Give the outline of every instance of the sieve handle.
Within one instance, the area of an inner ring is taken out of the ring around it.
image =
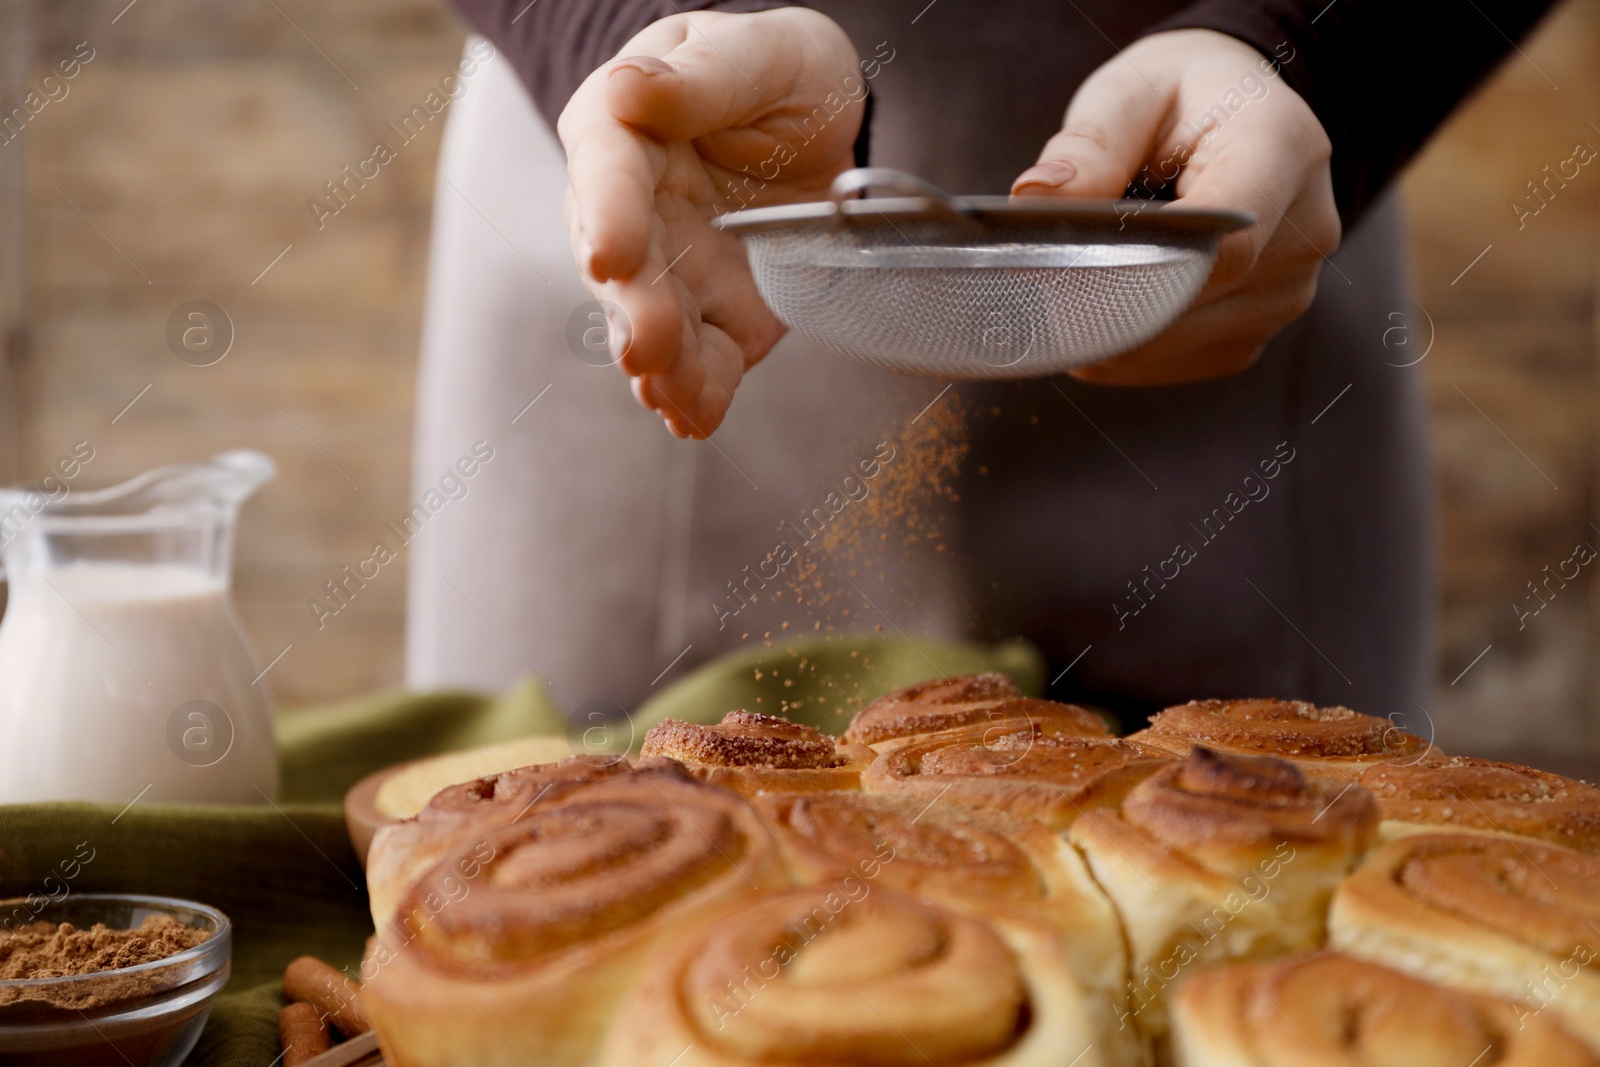
[[[952,197],[936,186],[914,175],[891,168],[879,167],[866,167],[848,170],[840,174],[832,183],[830,194],[836,206],[855,196],[866,197],[868,190],[879,189],[926,199],[934,210],[953,218],[962,219],[966,218]]]

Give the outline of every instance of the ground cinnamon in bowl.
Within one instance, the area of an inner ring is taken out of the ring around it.
[[[209,1014],[211,1001],[231,975],[231,924],[224,913],[203,904],[157,896],[75,893],[37,909],[28,925],[0,927],[0,1067],[103,1067],[110,1063],[136,1067],[177,1067],[194,1047]]]
[[[192,928],[164,915],[148,915],[138,928],[118,930],[99,923],[82,930],[69,923],[37,922],[0,934],[0,981],[68,977],[118,969],[158,961],[198,945],[210,936],[208,931]]]

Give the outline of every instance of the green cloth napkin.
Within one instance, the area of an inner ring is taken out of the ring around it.
[[[341,803],[347,790],[364,776],[403,761],[536,734],[561,734],[566,721],[541,684],[528,679],[497,699],[464,691],[415,694],[394,691],[330,707],[285,711],[278,715],[277,734],[281,760],[281,794],[290,801]]]
[[[345,831],[340,802],[347,788],[369,773],[403,760],[541,733],[562,733],[566,722],[541,685],[529,680],[498,698],[469,693],[384,694],[332,707],[283,712],[278,722],[283,799],[275,805],[223,806],[64,803],[0,805],[0,899],[57,891],[63,862],[79,860],[71,892],[145,893],[203,901],[221,909],[234,923],[233,972],[186,1067],[266,1067],[279,1056],[276,1033],[281,971],[296,955],[313,954],[354,972],[371,928],[363,876]],[[988,647],[889,637],[807,637],[741,652],[713,661],[665,688],[630,714],[627,733],[636,748],[649,726],[665,717],[714,722],[733,707],[784,715],[837,734],[850,712],[884,692],[931,677],[992,670],[1006,672],[1028,693],[1043,689],[1043,659],[1030,644],[1014,642]]]
[[[713,723],[734,708],[783,716],[835,735],[843,732],[855,711],[882,694],[930,678],[992,671],[1008,674],[1024,692],[1035,696],[1043,691],[1045,666],[1042,654],[1029,642],[1017,640],[989,646],[887,637],[853,637],[844,639],[821,636],[772,641],[769,646],[733,653],[704,665],[642,704],[632,715],[635,749],[650,726],[664,718]]]

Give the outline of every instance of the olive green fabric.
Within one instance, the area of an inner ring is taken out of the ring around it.
[[[665,718],[704,722],[717,720],[734,708],[783,716],[835,735],[842,733],[854,712],[879,695],[929,678],[994,671],[1008,674],[1024,692],[1035,696],[1044,690],[1044,657],[1032,644],[1020,640],[985,646],[888,637],[840,639],[822,636],[784,640],[712,661],[643,703],[632,716],[635,749],[648,727]]]
[[[297,955],[313,954],[354,972],[371,929],[363,876],[346,835],[338,801],[352,784],[373,771],[406,759],[566,728],[563,717],[540,685],[528,681],[498,699],[468,693],[386,694],[329,708],[284,712],[279,720],[283,797],[276,805],[221,806],[61,803],[0,806],[0,898],[60,892],[60,875],[77,859],[71,892],[134,892],[199,900],[220,908],[234,923],[233,972],[188,1067],[264,1067],[277,1059],[276,1016],[282,1002],[278,983],[284,966]],[[1032,646],[1018,642],[987,648],[898,638],[820,639],[786,641],[712,662],[663,690],[624,721],[635,748],[649,725],[665,717],[713,722],[735,707],[781,714],[838,733],[851,710],[887,690],[935,676],[990,670],[1007,672],[1028,693],[1042,689],[1043,660]]]
[[[281,788],[284,798],[299,802],[341,802],[346,791],[364,776],[402,761],[433,754],[462,750],[522,736],[563,733],[566,721],[541,684],[529,679],[496,700],[473,693],[385,694],[335,706],[282,712],[278,717],[277,732],[281,756]]]

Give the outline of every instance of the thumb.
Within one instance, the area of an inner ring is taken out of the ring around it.
[[[606,79],[606,104],[614,118],[661,141],[685,141],[753,122],[791,94],[812,59],[799,36],[762,12],[698,24],[682,18],[683,39],[662,56],[623,56],[612,63]]]
[[[1062,129],[1045,144],[1037,163],[1017,177],[1011,189],[1014,196],[1122,197],[1130,180],[1144,166],[1162,135],[1162,125],[1171,108],[1171,91],[1156,88],[1126,62],[1112,61],[1092,75],[1072,98]]]

